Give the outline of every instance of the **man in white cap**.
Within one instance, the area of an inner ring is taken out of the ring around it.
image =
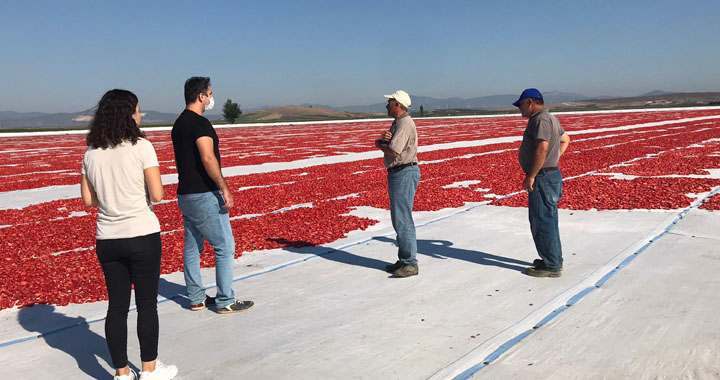
[[[406,277],[413,276],[418,274],[416,233],[412,213],[414,198],[420,178],[420,173],[417,162],[418,137],[415,124],[407,111],[411,104],[411,99],[407,92],[399,90],[390,95],[385,95],[388,100],[386,107],[389,116],[395,119],[389,130],[382,133],[380,139],[375,142],[376,147],[384,152],[384,164],[388,171],[388,186],[392,224],[397,234],[398,252],[398,261],[391,265],[386,266],[386,271],[397,277]]]

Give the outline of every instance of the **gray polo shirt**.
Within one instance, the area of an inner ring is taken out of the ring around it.
[[[529,119],[527,125],[519,151],[519,162],[523,171],[527,174],[533,167],[535,151],[537,146],[536,139],[547,141],[549,144],[543,168],[557,167],[560,155],[560,138],[565,132],[556,117],[550,113],[544,108],[533,114]]]
[[[384,163],[386,168],[392,167],[415,162],[417,164],[417,157],[418,141],[416,127],[414,122],[407,112],[392,123],[390,130],[392,137],[388,145],[391,150],[400,154],[396,157],[386,154],[384,156]]]

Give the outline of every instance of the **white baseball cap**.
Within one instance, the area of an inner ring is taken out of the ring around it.
[[[392,94],[388,95],[384,95],[384,97],[390,99],[394,99],[399,103],[405,107],[410,109],[411,103],[411,99],[408,93],[402,90],[397,90]]]

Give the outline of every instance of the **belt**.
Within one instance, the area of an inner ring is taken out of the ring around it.
[[[546,174],[560,169],[557,167],[548,167],[546,168],[541,168],[538,173]]]
[[[418,164],[415,162],[412,163],[404,164],[391,167],[387,169],[389,171],[387,172],[393,173],[398,171],[406,167],[412,166],[416,166]]]

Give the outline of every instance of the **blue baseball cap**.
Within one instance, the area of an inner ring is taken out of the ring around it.
[[[513,103],[513,106],[518,107],[519,107],[520,102],[524,99],[531,98],[536,98],[543,99],[543,97],[539,90],[538,90],[534,88],[528,88],[523,91],[520,96],[518,100]]]

